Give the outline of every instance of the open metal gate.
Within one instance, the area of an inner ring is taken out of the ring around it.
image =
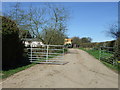
[[[38,47],[31,47],[27,48],[28,52],[28,55],[30,62],[39,63],[44,63],[59,64],[63,64],[63,62],[62,62],[64,58],[64,45],[42,45]]]

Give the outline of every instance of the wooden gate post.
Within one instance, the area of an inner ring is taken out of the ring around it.
[[[100,61],[101,53],[101,46],[99,49],[99,59]]]

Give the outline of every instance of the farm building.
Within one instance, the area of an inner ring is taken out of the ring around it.
[[[65,39],[64,45],[68,44],[72,44],[72,39]]]
[[[40,41],[36,39],[24,39],[23,43],[25,44],[25,47],[30,47],[28,46],[33,47],[44,46],[43,42]]]

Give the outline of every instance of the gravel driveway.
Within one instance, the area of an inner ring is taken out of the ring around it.
[[[98,60],[97,60],[84,51],[77,49],[69,49],[69,53],[65,55],[64,60],[70,62],[64,65],[56,65],[38,64],[36,65],[23,71],[17,73],[3,81],[2,85],[4,89],[5,88],[118,88],[118,74],[109,69],[105,66]]]

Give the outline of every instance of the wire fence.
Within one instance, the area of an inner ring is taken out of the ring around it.
[[[118,65],[118,61],[116,57],[115,56],[115,49],[112,47],[107,47],[101,46],[99,50],[99,60],[101,60],[112,65]]]

